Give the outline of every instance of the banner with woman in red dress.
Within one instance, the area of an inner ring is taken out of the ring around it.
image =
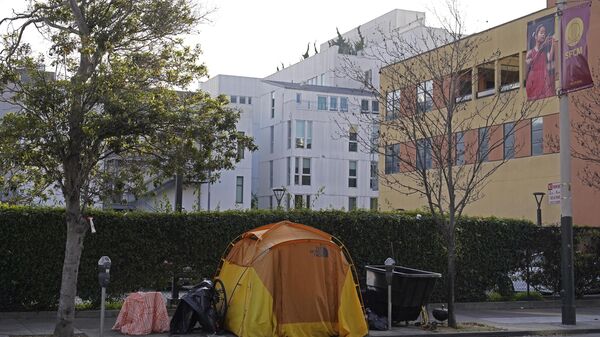
[[[536,100],[556,95],[555,80],[555,55],[557,42],[554,37],[555,29],[555,15],[549,15],[527,23],[527,37],[528,44],[526,58],[526,63],[525,86],[528,100]]]

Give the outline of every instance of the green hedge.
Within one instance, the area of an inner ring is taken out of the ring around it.
[[[361,282],[364,287],[364,265],[379,264],[392,253],[399,264],[446,274],[445,252],[440,233],[431,219],[425,216],[418,220],[412,214],[367,212],[315,211],[237,211],[178,214],[92,212],[98,233],[86,235],[79,275],[78,296],[95,299],[100,295],[97,277],[97,262],[100,256],[107,255],[112,259],[111,280],[108,292],[114,296],[140,289],[167,289],[173,271],[179,271],[185,266],[191,266],[196,277],[213,276],[222,254],[230,241],[245,231],[266,224],[286,219],[319,228],[338,237],[348,248],[356,264]],[[0,311],[33,310],[55,309],[58,298],[64,253],[65,228],[64,209],[11,207],[0,206]],[[487,218],[466,218],[461,220],[457,235],[457,301],[485,300],[487,290],[506,284],[509,274],[522,266],[523,248],[531,243],[531,238],[543,237],[551,242],[540,246],[552,246],[555,242],[554,229],[537,228],[527,221]],[[442,301],[445,283],[443,278],[436,286],[432,300]],[[589,229],[598,236],[600,231]],[[169,261],[173,265],[165,265],[164,261]]]

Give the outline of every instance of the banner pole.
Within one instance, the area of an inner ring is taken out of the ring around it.
[[[573,242],[573,229],[572,208],[571,185],[571,154],[570,135],[569,100],[567,93],[562,91],[562,84],[559,92],[560,122],[559,128],[560,144],[560,154],[561,200],[561,287],[561,300],[562,324],[567,325],[576,325],[575,295],[574,290]],[[563,64],[563,52],[562,47],[564,36],[562,30],[562,13],[565,8],[566,0],[559,0],[556,2],[558,11],[558,23],[560,38],[558,46],[559,56],[560,82],[565,83],[562,72]]]

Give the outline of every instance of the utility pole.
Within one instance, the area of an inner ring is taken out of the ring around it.
[[[574,283],[573,248],[573,229],[572,208],[571,185],[571,160],[570,137],[569,100],[567,93],[563,92],[561,87],[559,94],[560,118],[560,165],[561,187],[561,274],[562,325],[576,325],[576,319]],[[566,0],[557,0],[558,27],[560,32],[562,29],[562,13],[566,6]],[[562,62],[562,43],[559,43],[559,60]],[[562,70],[560,74],[561,82],[562,80]],[[558,69],[562,69],[562,65]],[[565,37],[560,36],[561,39]]]

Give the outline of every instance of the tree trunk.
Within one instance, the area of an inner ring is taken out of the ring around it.
[[[54,336],[63,337],[72,337],[74,328],[75,300],[77,285],[78,272],[83,246],[83,241],[87,228],[87,224],[82,215],[79,200],[79,195],[66,197],[66,208],[67,235],[60,293],[59,306],[57,314],[57,322],[54,332]]]
[[[448,282],[447,285],[448,317],[448,326],[455,328],[457,327],[456,317],[455,312],[455,281],[456,269],[455,265],[456,253],[454,229],[454,220],[452,216],[448,223],[447,244],[448,255],[447,258],[447,268],[448,266],[447,275]]]

